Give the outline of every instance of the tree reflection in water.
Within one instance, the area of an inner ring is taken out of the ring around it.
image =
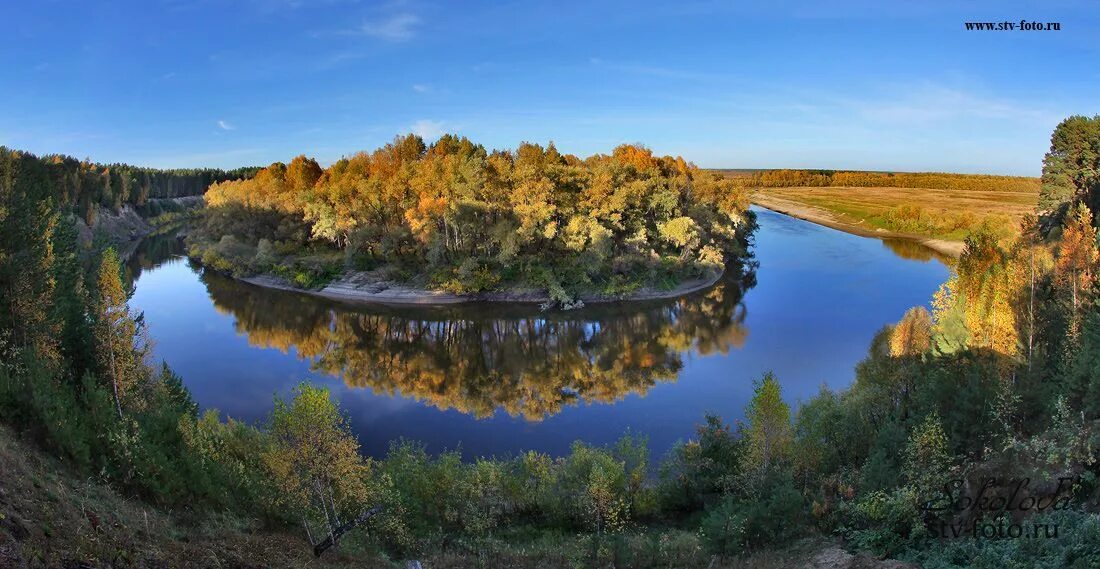
[[[756,283],[752,269],[727,277],[708,290],[677,299],[597,305],[569,312],[541,312],[533,305],[474,304],[443,307],[404,307],[342,304],[302,294],[252,286],[206,270],[200,275],[218,311],[236,318],[235,327],[253,346],[290,351],[310,361],[314,370],[340,376],[351,387],[368,387],[378,393],[407,395],[443,410],[452,409],[481,418],[500,410],[535,422],[581,402],[614,402],[631,393],[644,394],[657,383],[675,381],[688,354],[725,353],[742,345],[746,339],[744,293]]]
[[[899,257],[904,259],[924,262],[928,262],[935,259],[946,265],[951,266],[955,264],[955,259],[918,242],[910,239],[892,238],[882,238],[883,245]]]

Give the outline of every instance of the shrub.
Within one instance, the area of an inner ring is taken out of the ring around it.
[[[746,544],[746,516],[740,511],[741,503],[730,495],[715,507],[711,508],[701,522],[700,531],[700,536],[703,546],[707,552],[724,557],[737,555],[743,552]]]
[[[617,459],[607,450],[589,446],[579,441],[573,444],[570,455],[563,460],[557,481],[556,496],[559,502],[558,509],[566,522],[598,532],[619,530],[629,517],[629,486],[624,462]]]
[[[288,265],[284,264],[273,266],[272,273],[287,280],[297,287],[305,289],[319,289],[325,286],[340,274],[339,268],[331,265],[323,264],[305,264],[298,261]]]
[[[729,494],[715,507],[709,510],[702,523],[701,530],[705,547],[711,552],[722,556],[740,553],[749,547],[779,543],[790,540],[804,531],[805,510],[803,497],[795,487],[791,471],[784,469],[771,469],[765,472],[752,474],[752,492]]]
[[[856,548],[871,551],[880,556],[890,556],[895,555],[911,545],[913,540],[925,535],[925,531],[918,507],[918,498],[911,488],[903,488],[891,492],[875,491],[864,495],[844,509],[845,517],[849,520],[844,532]]]
[[[1037,515],[1017,522],[1026,528],[1042,527],[1038,538],[981,539],[965,538],[922,542],[901,554],[900,558],[927,568],[942,569],[966,568],[991,569],[1037,567],[1057,567],[1071,569],[1086,569],[1100,566],[1100,519],[1095,514],[1077,510],[1065,510]],[[992,520],[992,524],[1011,523],[1007,520]],[[1051,535],[1047,533],[1048,528],[1056,528]]]
[[[692,510],[715,501],[718,496],[729,491],[740,471],[746,449],[746,443],[739,430],[734,432],[715,415],[706,415],[706,423],[696,428],[697,439],[678,445],[671,450],[660,468],[659,499],[663,508],[683,511]]]

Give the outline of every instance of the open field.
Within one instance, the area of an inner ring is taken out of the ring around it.
[[[789,187],[785,188],[758,188],[753,193],[753,201],[765,207],[770,203],[792,202],[828,211],[839,222],[872,231],[910,234],[950,241],[962,241],[970,231],[984,222],[990,223],[998,233],[1008,235],[1016,232],[1023,216],[1034,211],[1037,194],[1018,192],[945,190],[920,188],[832,187]]]
[[[1039,179],[1026,177],[935,173],[905,173],[816,170],[715,170],[724,176],[751,190],[753,203],[783,213],[857,234],[915,239],[945,253],[957,256],[967,235],[984,223],[1000,235],[1006,237],[1016,234],[1023,216],[1034,211],[1040,185]]]

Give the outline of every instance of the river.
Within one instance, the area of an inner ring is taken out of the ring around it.
[[[755,207],[759,224],[754,247],[757,268],[743,277],[725,279],[712,289],[674,300],[592,306],[569,312],[540,312],[537,307],[482,304],[441,307],[404,307],[343,304],[301,294],[260,288],[205,271],[182,256],[180,241],[168,236],[143,242],[129,264],[135,279],[131,307],[144,313],[157,361],[163,359],[182,377],[199,405],[248,422],[261,423],[271,410],[274,394],[286,397],[301,380],[327,387],[341,403],[366,455],[383,456],[391,441],[402,437],[422,442],[431,453],[456,448],[466,457],[512,455],[524,449],[563,455],[574,440],[608,445],[627,432],[648,437],[651,454],[660,458],[677,441],[690,437],[707,412],[731,421],[741,418],[756,379],[769,370],[776,374],[793,408],[825,387],[846,388],[877,329],[900,318],[908,307],[926,303],[950,270],[933,252],[913,244],[859,237]]]

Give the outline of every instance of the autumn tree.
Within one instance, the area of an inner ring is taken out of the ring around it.
[[[890,352],[893,357],[916,356],[924,354],[931,348],[932,336],[932,316],[924,307],[915,307],[908,310],[900,321],[893,329],[890,341]]]
[[[299,155],[288,164],[285,175],[286,183],[286,189],[290,194],[299,195],[309,190],[311,190],[323,173],[322,169],[314,159]]]
[[[110,380],[116,410],[121,418],[123,414],[123,402],[140,383],[144,371],[143,360],[144,346],[134,344],[140,332],[137,318],[131,313],[127,303],[127,295],[122,282],[122,269],[117,253],[109,247],[102,255],[97,273],[95,297],[95,323],[94,327],[96,359],[100,373]]]
[[[965,299],[965,323],[970,334],[972,346],[990,349],[999,354],[1012,358],[1019,353],[1019,332],[1017,324],[1017,307],[1023,288],[1024,271],[1019,260],[1012,254],[1012,250],[1002,247],[993,233],[984,227],[968,236],[965,249],[958,263],[958,291]]]
[[[1093,214],[1082,202],[1067,215],[1055,265],[1056,280],[1069,294],[1071,300],[1073,328],[1077,327],[1082,296],[1091,290],[1099,256],[1098,250],[1097,231],[1093,224]]]
[[[289,403],[277,397],[269,428],[274,444],[263,458],[279,491],[279,501],[299,517],[312,542],[321,541],[313,536],[313,523],[321,522],[329,538],[336,540],[338,528],[364,505],[367,497],[365,478],[368,468],[359,452],[358,442],[350,431],[346,419],[331,400],[329,390],[302,383],[294,390],[294,397]]]
[[[746,190],[715,174],[702,171],[678,157],[658,157],[640,145],[620,145],[610,156],[597,154],[584,159],[560,153],[554,145],[523,143],[513,151],[489,151],[465,138],[447,134],[428,147],[420,138],[410,134],[374,151],[342,159],[323,170],[312,160],[299,155],[287,166],[275,162],[249,179],[215,183],[206,194],[207,207],[199,227],[188,238],[190,252],[210,265],[241,274],[270,266],[254,259],[261,239],[277,246],[286,261],[296,261],[297,253],[319,242],[344,250],[345,267],[386,265],[445,290],[461,294],[491,289],[502,283],[543,289],[555,302],[571,306],[578,292],[615,293],[657,283],[668,285],[687,278],[712,277],[724,270],[728,262],[747,256],[747,236],[754,229]],[[231,233],[236,254],[229,255],[223,240]]]

